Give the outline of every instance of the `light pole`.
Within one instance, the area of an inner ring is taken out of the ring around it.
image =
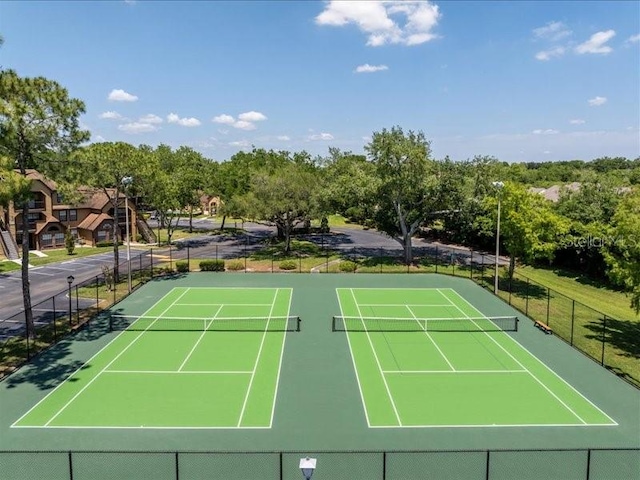
[[[130,235],[129,220],[128,197],[128,189],[129,185],[133,182],[133,178],[130,176],[126,176],[122,178],[122,183],[124,187],[125,199],[125,217],[126,227],[127,249],[127,258],[128,280],[128,292],[131,293],[132,285],[131,271],[130,248]]]
[[[69,306],[68,307],[69,322],[70,328],[72,325],[72,300],[71,287],[74,280],[74,276],[70,274],[67,278],[68,286],[68,302]]]
[[[498,202],[497,219],[496,242],[495,267],[494,294],[498,295],[499,287],[499,250],[500,228],[501,202],[501,196],[504,183],[500,181],[495,181],[491,184],[498,190]]]

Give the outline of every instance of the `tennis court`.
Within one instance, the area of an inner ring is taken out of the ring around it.
[[[370,428],[565,426],[606,426],[618,424],[517,342],[518,319],[514,317],[487,318],[452,288],[336,288],[342,315],[333,319],[333,329],[346,332],[367,423]]]
[[[75,372],[14,423],[12,427],[58,428],[192,428],[196,429],[239,428],[271,428],[276,401],[280,370],[287,332],[299,330],[299,318],[289,316],[292,288],[232,288],[178,287],[170,290],[145,312],[139,316],[110,315],[111,328],[122,331]]]

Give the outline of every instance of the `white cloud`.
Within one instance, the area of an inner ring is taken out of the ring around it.
[[[371,73],[375,72],[388,70],[388,66],[384,65],[379,65],[375,66],[367,63],[366,64],[360,65],[353,71],[356,73]]]
[[[589,53],[592,54],[607,54],[611,52],[612,48],[604,44],[616,35],[615,30],[599,31],[592,35],[589,40],[575,47],[576,53],[581,54]]]
[[[229,146],[245,148],[249,146],[249,142],[246,140],[242,140],[238,141],[233,141],[228,143]]]
[[[581,125],[586,123],[586,121],[582,119],[573,119],[569,121],[570,124],[575,125]]]
[[[566,51],[564,47],[558,46],[560,47],[555,47],[548,50],[538,52],[535,56],[536,59],[542,61],[547,61],[554,57],[559,57],[563,55]]]
[[[105,138],[100,135],[96,135],[96,136],[92,138],[93,141],[98,143],[103,142],[105,142]]]
[[[548,154],[552,153],[552,152],[548,150],[545,150],[544,152],[543,150],[543,154],[547,155]]]
[[[315,18],[317,25],[344,26],[355,23],[362,32],[368,35],[367,46],[379,46],[387,44],[418,45],[437,38],[437,34],[431,33],[441,17],[438,6],[426,1],[417,1],[411,0],[399,2],[357,1],[350,1],[332,0],[327,4],[326,9]],[[404,26],[396,21],[398,16],[404,16]]]
[[[231,116],[226,114],[222,114],[213,118],[212,120],[214,123],[229,124],[233,124],[235,121],[234,117]]]
[[[155,124],[159,124],[163,122],[162,118],[156,115],[152,114],[148,114],[143,116],[138,120],[141,123]]]
[[[109,93],[108,98],[109,101],[134,102],[137,101],[138,97],[127,92],[121,89],[114,89]]]
[[[310,140],[312,141],[323,140],[332,140],[335,138],[334,137],[331,133],[322,133],[318,134],[314,134],[307,137],[309,141]]]
[[[536,135],[552,135],[557,134],[560,132],[558,130],[552,129],[544,129],[546,130],[541,129],[537,129],[532,131],[532,133]]]
[[[139,122],[133,122],[129,123],[118,125],[118,129],[126,133],[132,134],[145,133],[152,132],[158,130],[157,126],[151,124]]]
[[[220,129],[216,130],[222,135],[227,135],[229,134],[229,130],[227,129]]]
[[[266,120],[267,118],[265,115],[259,112],[253,111],[243,113],[239,114],[238,119],[241,121],[253,122],[262,121]]]
[[[553,42],[558,41],[572,34],[572,31],[567,28],[562,22],[553,21],[546,24],[545,26],[534,29],[533,33],[536,39],[548,40]]]
[[[105,119],[115,119],[115,120],[124,118],[120,114],[114,111],[108,111],[101,113],[98,118]]]
[[[640,41],[640,34],[635,34],[637,35],[633,35],[628,38],[625,43],[639,43]]]
[[[281,136],[277,136],[277,139],[281,141],[289,141],[292,139],[289,136],[285,135],[279,135]]]
[[[168,123],[174,123],[186,127],[193,127],[200,126],[201,122],[197,119],[192,117],[190,118],[185,117],[181,119],[176,113],[170,113],[167,117]]]
[[[231,125],[235,128],[245,130],[247,131],[256,129],[256,125],[251,122],[242,120],[239,120],[234,123]]]
[[[604,97],[597,96],[593,98],[588,100],[589,107],[590,106],[600,106],[606,103],[608,98]]]

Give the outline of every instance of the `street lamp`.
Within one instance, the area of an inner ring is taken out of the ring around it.
[[[68,302],[69,306],[68,307],[69,322],[70,328],[72,325],[72,301],[71,286],[74,280],[74,276],[70,274],[67,278],[68,286]]]
[[[494,294],[498,295],[499,287],[499,274],[498,270],[499,266],[499,249],[500,227],[501,203],[501,198],[502,190],[504,187],[504,183],[500,181],[493,181],[492,184],[498,192],[498,204],[497,219],[496,242],[495,267]]]
[[[128,279],[128,291],[130,294],[132,287],[131,271],[130,250],[129,211],[128,206],[128,188],[131,184],[133,182],[133,178],[130,176],[126,176],[122,178],[122,185],[124,186],[125,200],[125,217],[126,227],[127,249],[127,257]]]

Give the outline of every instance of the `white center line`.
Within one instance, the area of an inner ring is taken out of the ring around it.
[[[423,331],[436,348],[440,354],[449,366],[453,372],[456,370],[455,368],[432,337],[428,331],[425,323],[422,327]],[[406,304],[406,307],[419,325],[420,323],[418,319],[412,309]]]
[[[222,309],[224,305],[221,304],[213,317],[207,324],[205,319],[205,325],[203,330],[193,347],[184,360],[180,366],[177,372],[181,372],[183,368],[193,353],[204,336],[207,332],[211,324],[216,318]]]

